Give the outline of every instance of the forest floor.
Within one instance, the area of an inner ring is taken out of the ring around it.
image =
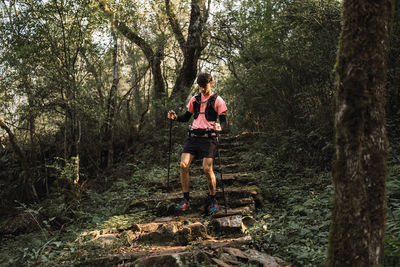
[[[177,212],[174,207],[181,197],[179,178],[178,157],[181,147],[175,147],[172,154],[171,177],[171,189],[166,187],[166,167],[145,167],[128,163],[118,170],[119,178],[110,178],[105,183],[109,185],[108,190],[95,190],[95,185],[90,185],[82,190],[81,200],[68,203],[64,193],[54,194],[52,198],[36,205],[19,204],[19,213],[10,219],[2,222],[0,226],[1,234],[0,265],[5,266],[30,265],[51,266],[55,265],[72,266],[302,266],[323,266],[326,254],[333,190],[329,172],[297,167],[284,161],[277,167],[270,145],[259,141],[264,138],[257,133],[223,137],[220,148],[226,203],[226,211],[220,178],[220,172],[216,172],[218,187],[217,198],[220,205],[220,211],[211,216],[204,214],[207,192],[206,179],[202,173],[200,161],[195,161],[191,168],[191,210],[186,213]],[[396,266],[399,258],[397,253],[399,237],[390,238],[397,230],[391,228],[390,224],[397,225],[389,218],[389,230],[387,242],[394,252],[386,266]],[[261,153],[269,150],[269,154]]]

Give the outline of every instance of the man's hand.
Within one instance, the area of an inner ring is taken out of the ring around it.
[[[177,120],[177,113],[176,115],[175,111],[171,110],[169,111],[168,112],[168,119],[175,120]]]
[[[213,126],[214,130],[217,132],[221,132],[222,131],[222,127],[221,127],[220,123],[215,123]]]

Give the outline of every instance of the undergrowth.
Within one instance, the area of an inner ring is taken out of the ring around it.
[[[313,167],[313,162],[303,158],[300,162],[284,159],[291,158],[285,154],[294,152],[299,153],[307,150],[298,148],[301,144],[292,142],[288,146],[288,140],[292,140],[291,137],[282,136],[278,138],[265,136],[252,145],[252,149],[247,153],[242,155],[242,159],[251,163],[253,170],[258,170],[258,181],[263,194],[264,202],[257,216],[258,223],[250,230],[253,238],[253,246],[272,255],[282,258],[293,266],[323,266],[326,259],[329,231],[333,201],[334,188],[332,182],[329,162],[324,166]],[[400,262],[400,205],[400,157],[396,157],[397,154],[394,149],[388,161],[388,171],[387,194],[388,210],[385,240],[385,266],[398,266]]]
[[[263,199],[263,204],[257,211],[255,216],[257,223],[249,230],[253,238],[252,246],[269,254],[282,258],[292,266],[323,266],[326,258],[329,228],[331,218],[332,198],[334,191],[328,162],[323,166],[318,165],[314,156],[307,160],[307,155],[312,155],[305,149],[299,149],[305,142],[297,143],[295,138],[282,136],[260,136],[256,142],[247,144],[252,147],[248,153],[241,152],[241,160],[250,163],[251,170],[256,172]],[[107,229],[123,229],[135,223],[151,220],[154,215],[149,211],[130,210],[126,214],[126,207],[133,201],[163,192],[168,167],[159,165],[149,165],[145,163],[126,163],[113,170],[113,175],[107,178],[107,189],[97,190],[95,186],[88,186],[81,199],[71,202],[66,201],[60,192],[52,192],[52,197],[37,205],[18,204],[26,218],[33,218],[34,232],[1,237],[0,266],[51,266],[60,265],[67,266],[80,264],[88,257],[100,258],[111,250],[127,244],[120,244],[101,250],[96,244],[85,242],[92,232]],[[387,202],[388,206],[387,225],[385,239],[385,266],[395,266],[399,263],[400,253],[400,158],[394,147],[388,162]],[[182,147],[176,146],[171,155],[172,159],[170,174],[172,184],[179,181],[179,153]],[[287,154],[294,152],[303,159],[299,162],[293,161],[293,157],[288,160]],[[205,187],[205,181],[193,181],[193,188]]]
[[[287,163],[283,166],[275,165],[271,169],[260,174],[260,180],[263,185],[262,190],[266,201],[258,217],[259,224],[254,227],[251,232],[254,246],[270,254],[281,258],[295,266],[323,266],[325,261],[329,230],[332,204],[333,186],[330,185],[330,173],[325,172],[314,174],[311,177],[309,170],[302,171],[290,169]],[[285,170],[286,175],[278,170],[281,168]]]
[[[386,233],[385,238],[385,262],[387,266],[400,266],[400,199],[400,157],[393,156],[389,161],[389,171],[387,185],[387,204],[388,208],[387,217]]]
[[[151,212],[131,210],[126,215],[126,207],[132,200],[144,198],[159,193],[156,189],[149,189],[150,184],[159,182],[165,184],[166,168],[150,168],[137,164],[128,164],[120,167],[130,169],[132,173],[129,177],[117,177],[118,169],[114,169],[114,176],[108,178],[109,189],[98,191],[90,188],[85,191],[81,199],[72,203],[66,203],[65,198],[56,193],[52,193],[52,198],[38,204],[28,206],[21,204],[22,213],[35,218],[38,226],[34,232],[14,235],[6,235],[1,238],[0,259],[0,266],[54,266],[58,265],[69,266],[76,265],[88,257],[99,257],[116,248],[100,249],[94,244],[88,243],[85,239],[92,232],[98,230],[103,231],[113,231],[109,229],[123,229],[137,223],[150,219],[154,216]],[[178,175],[178,166],[171,165],[171,175]],[[54,224],[54,221],[61,221],[64,217],[63,225]],[[117,247],[125,244],[116,244]]]

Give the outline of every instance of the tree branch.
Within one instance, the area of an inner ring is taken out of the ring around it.
[[[8,136],[9,136],[9,140],[15,153],[16,153],[19,158],[24,160],[25,162],[25,158],[21,150],[17,144],[16,144],[14,135],[9,127],[7,126],[2,118],[0,118],[0,127],[7,132]]]
[[[185,53],[185,49],[186,45],[185,44],[186,42],[184,37],[180,26],[178,20],[177,22],[176,16],[171,9],[171,7],[172,5],[170,0],[165,0],[166,11],[170,25],[174,33],[175,37],[176,38],[183,53]]]
[[[149,62],[153,62],[154,52],[149,44],[135,32],[130,29],[125,23],[118,20],[119,19],[112,20],[113,13],[106,3],[102,0],[97,0],[98,3],[100,8],[104,11],[108,18],[112,21],[115,26],[121,33],[123,35],[128,39],[133,42],[140,47]]]
[[[104,99],[103,90],[103,86],[99,77],[100,77],[94,65],[94,64],[91,63],[87,55],[86,54],[86,49],[84,48],[83,47],[80,51],[80,53],[82,57],[86,63],[88,68],[88,70],[93,76],[96,82],[96,86],[100,101],[100,102],[103,107]]]
[[[21,166],[24,172],[24,180],[20,185],[25,189],[29,199],[32,200],[37,200],[38,196],[31,177],[29,174],[29,169],[27,161],[22,151],[18,145],[15,140],[15,137],[11,130],[6,124],[3,119],[3,118],[0,117],[0,128],[1,128],[6,131],[9,137],[9,140],[13,149],[15,153],[19,159],[21,164]]]

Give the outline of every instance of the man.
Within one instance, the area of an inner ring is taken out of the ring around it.
[[[201,92],[200,94],[191,98],[187,106],[187,110],[185,114],[179,116],[172,110],[168,112],[168,118],[180,122],[187,122],[194,114],[194,119],[182,152],[180,166],[180,178],[183,194],[183,198],[176,208],[181,211],[186,211],[190,208],[189,183],[190,179],[189,174],[189,168],[192,161],[196,158],[202,159],[202,167],[206,177],[209,191],[209,195],[206,208],[209,214],[217,212],[219,208],[216,198],[216,180],[213,168],[213,161],[216,153],[217,139],[216,133],[222,131],[226,126],[226,114],[227,108],[223,99],[216,94],[212,93],[211,88],[213,81],[211,74],[207,73],[200,73],[197,79],[197,83]],[[220,123],[215,122],[219,116]]]

